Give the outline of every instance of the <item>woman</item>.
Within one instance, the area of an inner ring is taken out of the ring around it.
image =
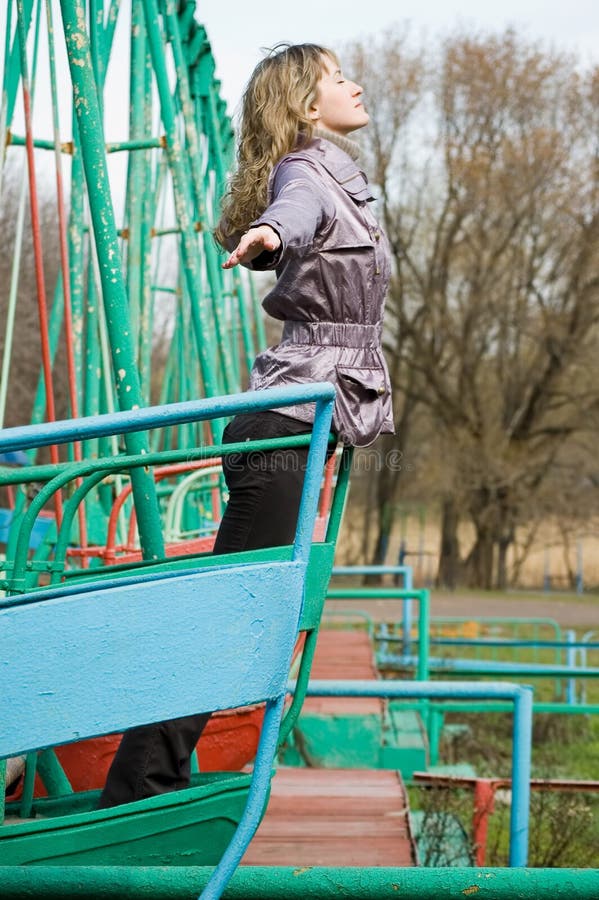
[[[313,44],[278,47],[255,69],[244,95],[237,170],[227,195],[215,237],[230,253],[222,268],[229,269],[241,263],[255,270],[277,269],[277,283],[262,303],[269,314],[284,321],[282,341],[258,356],[251,373],[250,390],[313,381],[332,381],[337,387],[333,426],[340,440],[348,445],[367,446],[382,432],[393,431],[389,378],[381,349],[381,322],[389,272],[387,242],[368,206],[373,197],[357,162],[358,146],[346,136],[368,124],[369,117],[361,101],[362,87],[345,79],[333,52]],[[258,463],[254,455],[225,456],[223,465],[230,497],[214,546],[215,554],[292,543],[294,535],[307,452],[299,449],[262,455]],[[125,735],[113,762],[100,805],[111,806],[187,786],[190,755],[210,715],[202,714],[133,729]],[[225,430],[224,441],[290,436],[311,431],[313,404],[236,416]]]

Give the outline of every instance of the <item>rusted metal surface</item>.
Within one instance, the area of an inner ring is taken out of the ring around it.
[[[537,900],[544,897],[553,900],[595,900],[599,895],[599,871],[584,869],[474,869],[468,868],[415,869],[380,868],[365,870],[361,868],[287,868],[241,867],[233,877],[223,896],[223,900],[349,900],[459,900],[472,897],[482,900]],[[139,900],[195,900],[210,878],[212,868],[183,866],[161,867],[55,867],[47,866],[25,867],[0,867],[3,900],[63,900],[67,897]]]
[[[415,772],[413,776],[414,780],[422,784],[427,784],[437,787],[464,787],[471,788],[475,787],[477,782],[484,780],[493,785],[494,789],[511,787],[511,779],[505,778],[482,779],[477,777],[468,777],[447,775],[424,772]],[[599,781],[595,780],[560,779],[530,779],[531,790],[542,791],[588,792],[599,792]]]
[[[336,770],[293,768],[280,768],[272,782],[271,799],[264,819],[254,839],[242,861],[242,865],[313,866],[415,866],[415,852],[409,829],[407,795],[398,773],[384,770]]]
[[[328,629],[321,629],[318,639],[311,675],[311,679],[361,679],[377,679],[378,675],[374,661],[374,652],[370,638],[365,632]],[[377,698],[306,698],[303,709],[304,713],[312,715],[317,714],[327,715],[352,714],[358,715],[375,714],[382,712],[382,701]]]

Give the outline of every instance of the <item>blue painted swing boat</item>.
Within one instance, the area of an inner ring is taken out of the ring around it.
[[[170,862],[168,834],[175,833],[179,857],[189,864],[215,864],[224,843],[228,845],[201,897],[218,897],[251,840],[265,807],[284,705],[291,657],[299,629],[315,632],[332,562],[332,543],[311,544],[335,394],[331,385],[314,385],[197,401],[52,424],[5,430],[0,437],[0,452],[63,443],[78,438],[124,433],[304,402],[316,403],[313,435],[292,440],[311,444],[295,540],[291,547],[218,557],[147,561],[135,566],[82,572],[62,583],[17,593],[0,600],[0,656],[3,690],[3,726],[0,738],[0,758],[25,753],[32,757],[43,748],[186,714],[266,702],[266,712],[253,774],[199,775],[195,787],[104,811],[92,810],[95,794],[29,802],[29,811],[44,818],[7,823],[0,830],[0,864],[154,864]],[[81,479],[71,499],[81,502],[87,489],[108,473],[161,463],[177,453],[170,451],[137,457],[107,458],[57,467],[46,485],[47,492],[75,478]],[[311,565],[322,588],[322,600],[304,605],[306,578]],[[256,445],[186,448],[186,457],[253,449]],[[213,831],[213,840],[198,840],[198,825]],[[64,528],[73,517],[75,503],[65,507]],[[42,467],[34,467],[25,477],[40,476]],[[14,482],[17,476],[12,470],[0,477]],[[288,730],[299,706],[294,700]],[[310,638],[304,657],[309,668]],[[300,680],[308,680],[304,665]]]

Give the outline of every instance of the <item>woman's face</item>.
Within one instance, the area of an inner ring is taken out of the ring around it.
[[[346,135],[368,124],[369,116],[360,100],[362,87],[353,82],[345,79],[337,63],[327,56],[323,56],[324,72],[318,84],[316,99],[310,109],[310,116],[316,126],[342,135]]]

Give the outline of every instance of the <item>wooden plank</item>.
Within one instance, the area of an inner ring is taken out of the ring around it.
[[[271,797],[265,817],[242,861],[242,865],[341,866],[415,866],[415,856],[409,829],[407,795],[397,772],[382,770],[339,770],[280,768],[273,780]]]
[[[311,679],[333,680],[346,679],[369,680],[377,679],[378,675],[374,661],[374,652],[370,638],[366,632],[329,629],[321,629],[319,635],[311,673]],[[376,698],[307,698],[303,707],[303,713],[307,715],[357,715],[380,714],[382,710],[382,701]]]

